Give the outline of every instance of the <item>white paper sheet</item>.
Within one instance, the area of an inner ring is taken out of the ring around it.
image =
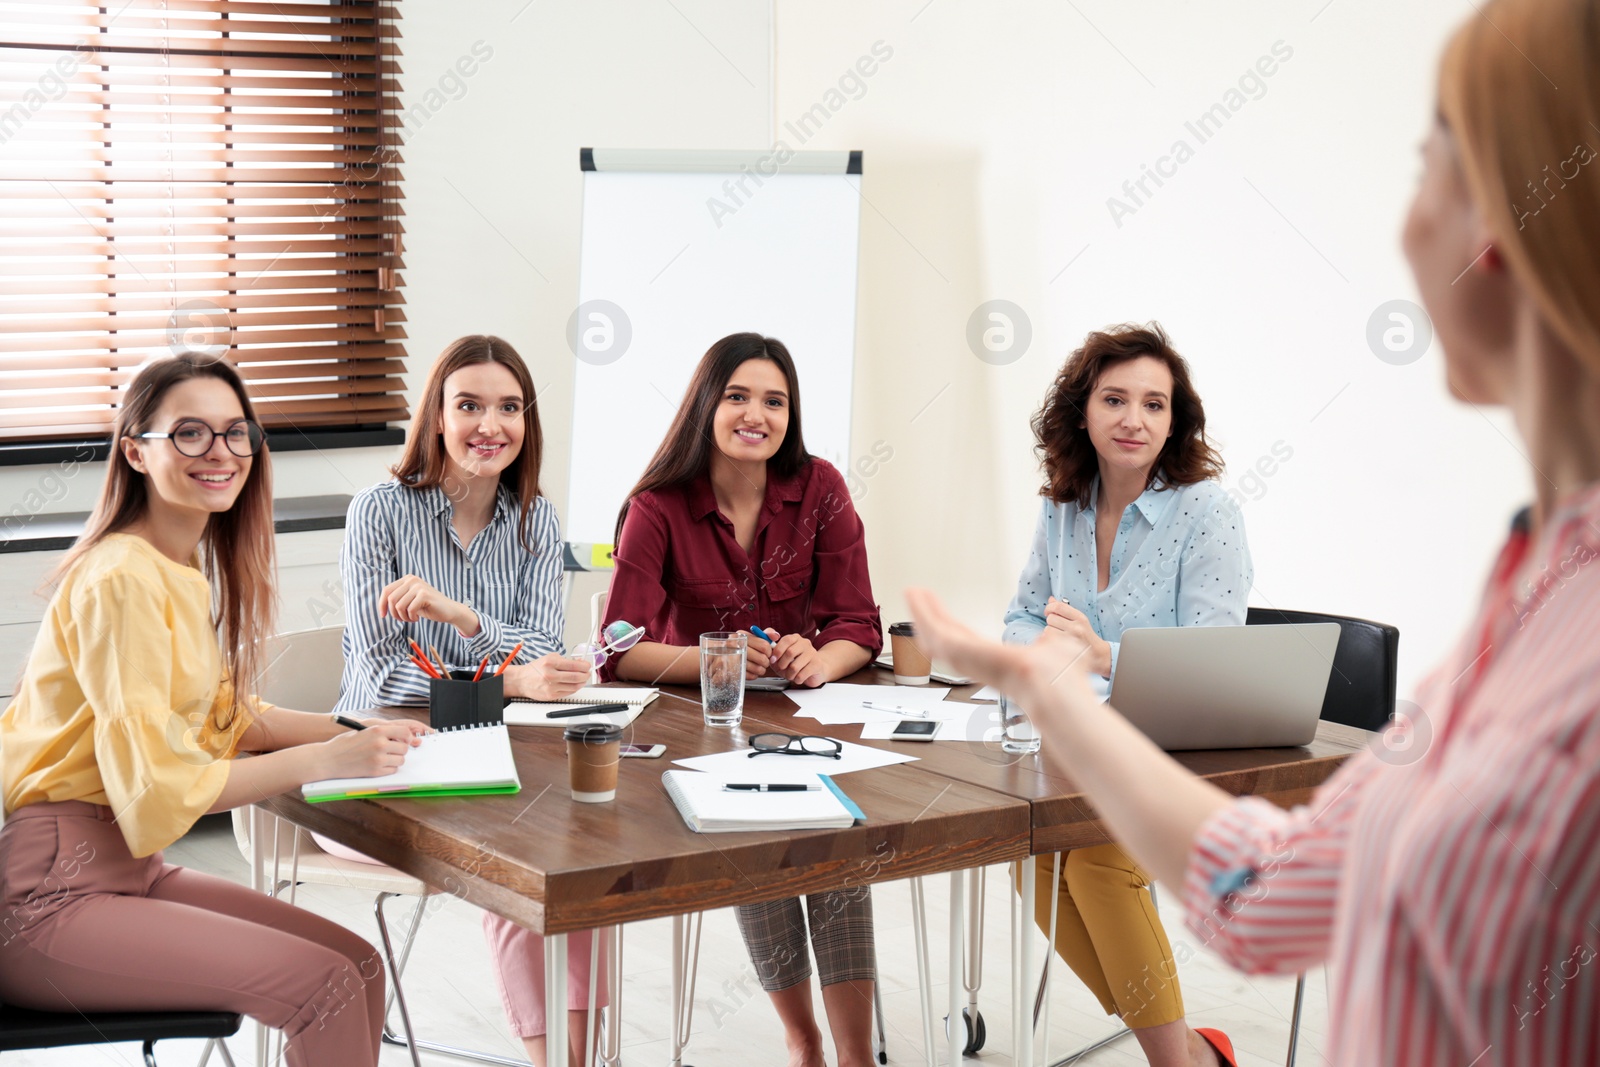
[[[1111,684],[1111,680],[1097,674],[1090,676],[1089,680],[1091,687],[1101,701],[1108,699]],[[1001,693],[993,686],[986,685],[966,699],[970,701],[999,701]]]
[[[784,694],[799,707],[795,716],[814,718],[827,725],[838,725],[896,720],[906,716],[864,707],[863,700],[924,711],[925,717],[934,718],[951,690],[947,687],[924,687],[882,686],[841,683],[831,683],[818,689],[790,689]]]
[[[953,709],[959,709],[957,713],[941,720],[933,741],[946,741],[977,742],[998,740],[1000,728],[998,708],[992,704],[968,704],[957,702],[948,702]],[[899,722],[873,722],[863,726],[861,736],[863,740],[894,740],[892,732]],[[908,748],[918,742],[908,742]]]
[[[749,749],[688,758],[674,761],[674,765],[721,775],[731,780],[775,782],[805,781],[818,774],[838,775],[916,760],[916,756],[886,751],[844,741],[840,760],[818,756],[801,756],[765,754],[751,758]]]

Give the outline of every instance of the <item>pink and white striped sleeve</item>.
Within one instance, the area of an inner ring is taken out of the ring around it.
[[[1188,863],[1182,895],[1189,930],[1233,966],[1250,973],[1294,974],[1327,959],[1339,882],[1363,774],[1358,766],[1369,758],[1360,755],[1347,763],[1318,790],[1310,804],[1287,811],[1259,798],[1243,797],[1219,810],[1200,828]]]

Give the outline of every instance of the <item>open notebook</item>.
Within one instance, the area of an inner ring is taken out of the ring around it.
[[[390,776],[331,779],[302,785],[302,795],[310,803],[375,796],[402,796],[417,797],[515,793],[520,790],[520,781],[511,749],[509,733],[503,724],[454,727],[424,735],[419,745],[409,750],[400,769]]]
[[[609,723],[625,727],[639,716],[643,709],[659,695],[659,689],[646,687],[588,686],[565,698],[550,702],[509,701],[504,706],[504,720],[507,725],[564,727],[592,723]],[[550,713],[563,711],[575,704],[623,703],[628,705],[627,711],[549,718]]]
[[[828,775],[816,775],[823,788],[801,792],[733,792],[724,790],[723,785],[732,780],[723,775],[674,769],[662,773],[663,784],[689,828],[698,833],[749,831],[780,831],[847,827],[866,820],[860,808],[841,791]],[[751,776],[745,775],[739,780],[748,781]]]

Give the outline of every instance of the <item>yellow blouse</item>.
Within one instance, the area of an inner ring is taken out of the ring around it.
[[[198,569],[172,562],[141,537],[113,533],[83,556],[62,581],[50,603],[13,702],[0,717],[0,762],[6,814],[34,802],[79,800],[111,807],[133,856],[147,856],[173,843],[213,804],[226,783],[230,760],[251,720],[269,705],[248,698],[226,731],[213,729],[213,708],[226,719],[233,689],[223,670],[208,581]]]

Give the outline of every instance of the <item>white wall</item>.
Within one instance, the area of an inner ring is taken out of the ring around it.
[[[1443,392],[1437,349],[1407,367],[1380,363],[1364,341],[1368,315],[1387,299],[1416,297],[1396,238],[1431,111],[1433,66],[1445,32],[1473,9],[1465,0],[1241,2],[1218,9],[1169,1],[981,4],[971,0],[779,3],[773,27],[765,5],[742,0],[405,2],[405,100],[433,109],[406,142],[406,277],[413,389],[445,342],[466,331],[508,336],[535,367],[547,440],[545,486],[559,505],[566,497],[572,359],[563,332],[576,296],[580,147],[767,147],[769,121],[792,149],[801,145],[784,127],[817,104],[843,101],[804,146],[866,151],[854,441],[864,456],[879,440],[895,451],[860,495],[877,593],[887,616],[902,616],[905,585],[933,584],[973,623],[994,630],[1029,541],[1038,481],[1027,423],[1054,371],[1087,330],[1122,320],[1160,319],[1193,366],[1233,485],[1279,441],[1294,454],[1270,475],[1242,486],[1258,577],[1253,603],[1363,614],[1400,625],[1404,692],[1462,625],[1507,518],[1530,485],[1508,421],[1452,403]],[[347,492],[381,478],[393,449],[278,456],[280,484],[296,494]],[[989,299],[1014,301],[1032,321],[1032,344],[1017,362],[990,367],[966,347],[967,316]],[[1293,53],[1204,145],[1185,129],[1280,40]],[[1195,153],[1118,227],[1105,204],[1182,138]],[[8,509],[49,472],[0,468],[0,512]],[[827,95],[878,40],[894,51],[862,85]],[[493,52],[456,91],[427,95],[479,41]],[[74,478],[52,510],[87,509],[99,479],[96,471]],[[319,571],[307,570],[295,584],[316,589]],[[769,71],[770,30],[779,56]]]

